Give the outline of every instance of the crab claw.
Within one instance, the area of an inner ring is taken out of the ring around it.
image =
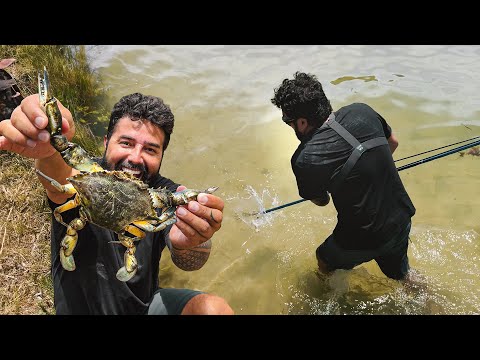
[[[191,201],[196,200],[197,200],[197,196],[201,193],[206,193],[210,194],[214,192],[219,188],[215,186],[214,186],[204,190],[186,189],[176,192],[172,193],[169,196],[171,200],[166,203],[170,203],[175,206],[184,205]]]
[[[72,255],[68,256],[66,256],[62,248],[60,251],[60,260],[63,268],[68,271],[74,271],[76,268],[75,262],[73,257]]]
[[[70,271],[74,271],[76,267],[74,259],[72,253],[76,246],[78,239],[78,235],[77,230],[81,230],[85,226],[85,222],[80,218],[76,218],[71,221],[67,228],[66,234],[62,240],[60,248],[60,260],[62,265],[65,270]],[[63,222],[60,216],[60,222],[64,223]]]
[[[48,120],[48,124],[47,129],[51,136],[51,143],[58,151],[62,151],[68,148],[68,141],[62,134],[62,116],[58,107],[57,100],[52,95],[48,73],[44,66],[43,77],[39,71],[38,76],[38,87],[40,104],[44,107]]]
[[[74,271],[76,267],[74,259],[72,253],[76,245],[79,236],[75,233],[74,235],[65,235],[62,241],[60,249],[60,260],[62,265],[64,269],[70,271]]]
[[[124,258],[125,266],[124,266],[118,270],[116,276],[118,280],[125,282],[131,279],[136,273],[138,268],[138,264],[136,259],[134,255],[135,251],[134,247],[130,248],[128,248],[125,253]]]
[[[43,79],[39,70],[38,75],[38,81],[39,97],[41,105],[45,106],[52,98],[51,93],[49,89],[50,88],[50,84],[46,67],[44,67],[43,75]]]
[[[205,190],[205,193],[211,194],[216,191],[219,187],[215,186],[211,187],[209,187],[209,188]]]
[[[77,144],[69,142],[65,135],[62,134],[62,116],[56,99],[52,94],[48,73],[44,66],[43,74],[43,78],[41,72],[38,73],[38,87],[40,104],[44,107],[44,111],[48,119],[48,124],[46,129],[50,134],[50,143],[61,155],[65,162],[70,166],[80,171],[94,172],[104,170],[95,160],[91,158],[86,151]]]

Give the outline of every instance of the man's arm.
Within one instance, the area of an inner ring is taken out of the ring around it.
[[[387,139],[392,155],[398,146],[398,144],[399,144],[397,139],[393,132],[392,130],[391,135],[391,136]]]
[[[209,257],[212,244],[210,239],[205,242],[199,245],[189,249],[177,249],[172,245],[170,249],[171,253],[172,262],[178,267],[183,270],[188,271],[193,271],[202,268],[207,261]]]
[[[329,192],[325,192],[323,196],[320,197],[315,199],[311,199],[310,201],[312,201],[315,205],[320,206],[326,206],[330,201],[330,197],[328,193]]]
[[[66,178],[78,172],[68,166],[60,155],[50,144],[50,135],[46,130],[48,120],[40,105],[38,93],[25,98],[19,106],[12,112],[11,119],[0,122],[0,150],[4,150],[16,153],[23,156],[35,159],[35,167],[48,176],[63,184],[67,183]],[[69,140],[74,137],[75,128],[71,112],[67,109],[57,100],[62,116],[62,132]],[[46,190],[48,198],[58,204],[65,202],[69,196],[59,192],[47,181],[43,178],[39,177],[40,181]]]
[[[398,141],[396,137],[393,132],[392,128],[388,124],[385,119],[379,114],[375,112],[378,118],[381,123],[385,137],[386,136],[392,155],[398,146]]]
[[[300,197],[309,200],[318,206],[326,206],[330,201],[330,195],[325,189],[329,178],[326,171],[323,168],[314,170],[310,166],[305,168],[294,168],[294,172],[296,179]]]
[[[169,237],[172,260],[176,266],[187,271],[199,270],[207,261],[209,257],[212,245],[211,239],[214,233],[220,229],[223,218],[224,201],[220,197],[210,194],[200,193],[197,198],[197,201],[191,201],[185,206],[178,207],[176,213],[177,217],[177,221],[172,227],[169,233]],[[177,191],[185,190],[185,186],[180,186]]]

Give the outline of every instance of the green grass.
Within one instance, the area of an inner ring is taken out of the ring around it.
[[[88,63],[84,46],[48,45],[0,45],[0,58],[14,58],[18,60],[7,69],[15,79],[24,97],[38,92],[38,73],[46,66],[49,76],[52,93],[66,107],[71,111],[76,123],[76,135],[73,140],[92,154],[99,155],[102,147],[102,139],[94,136],[91,131],[89,125],[95,123],[107,124],[109,119],[109,111],[106,107],[107,101],[106,92],[99,76],[93,71]]]

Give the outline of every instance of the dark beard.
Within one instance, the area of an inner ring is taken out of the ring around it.
[[[295,131],[296,136],[301,143],[305,138],[305,135],[300,133],[296,128]]]
[[[308,136],[308,134],[303,134],[299,132],[297,126],[295,125],[294,129],[297,139],[301,141],[299,142],[303,142]]]
[[[315,129],[310,130],[310,131],[303,134],[299,132],[297,126],[295,125],[294,129],[297,139],[301,141],[299,142],[304,142],[311,138],[313,135],[315,131]]]
[[[143,165],[133,164],[125,160],[118,163],[114,165],[109,163],[106,159],[104,152],[103,157],[98,161],[99,165],[103,167],[104,169],[112,171],[114,170],[121,171],[124,166],[129,167],[129,168],[142,171],[142,176],[138,179],[152,187],[156,184],[161,177],[161,175],[157,172],[153,174],[149,174],[148,169]]]

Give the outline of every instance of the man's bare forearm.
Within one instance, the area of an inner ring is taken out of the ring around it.
[[[207,240],[207,241],[193,248],[187,249],[178,249],[172,246],[171,247],[171,255],[173,263],[178,267],[183,270],[188,271],[193,271],[202,268],[207,261],[209,257],[212,245],[211,240]]]

